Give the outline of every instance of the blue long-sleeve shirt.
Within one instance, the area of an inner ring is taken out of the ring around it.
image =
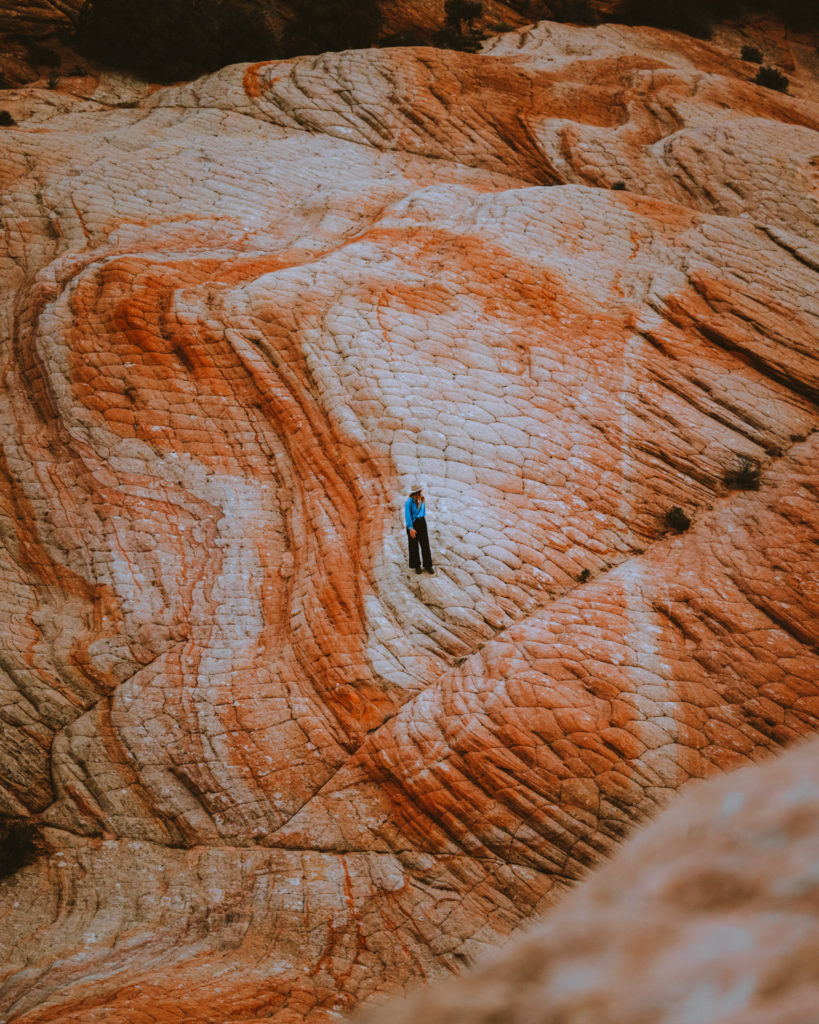
[[[425,516],[425,502],[422,501],[420,505],[416,506],[411,495],[405,502],[404,510],[406,527],[413,530],[415,520]]]

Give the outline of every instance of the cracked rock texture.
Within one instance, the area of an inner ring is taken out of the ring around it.
[[[816,953],[819,942],[819,879],[816,868],[819,845],[819,801],[815,784],[819,744],[815,741],[772,761],[696,787],[560,905],[535,929],[469,976],[433,988],[431,992],[366,1016],[366,1024],[535,1024],[599,1022],[605,1024],[704,1022],[715,1024],[801,1024],[815,1019],[819,988]]]
[[[71,91],[27,89],[4,94],[18,126],[3,129],[0,324],[0,814],[36,821],[51,851],[0,887],[2,1021],[330,1021],[365,1001],[460,967],[548,905],[687,782],[754,761],[816,728],[819,717],[819,345],[819,91],[808,67],[796,67],[787,97],[756,86],[732,51],[656,30],[543,25],[490,40],[479,55],[420,48],[339,53],[228,69],[187,85],[157,90],[105,75]],[[400,504],[413,478],[425,480],[437,575],[408,575]],[[694,524],[678,535],[665,518],[677,506]]]

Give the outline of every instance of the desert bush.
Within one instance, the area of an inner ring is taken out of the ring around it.
[[[614,182],[611,186],[611,190],[626,190],[626,185],[623,180],[619,180]]]
[[[8,110],[0,110],[0,126],[5,127],[14,126],[17,122]]]
[[[782,72],[775,68],[768,66],[761,66],[754,79],[756,83],[767,88],[782,92],[786,92],[789,85],[789,79]]]
[[[759,64],[762,60],[762,52],[755,46],[746,45],[742,47],[741,55],[742,60]]]
[[[673,506],[666,511],[664,515],[665,522],[668,527],[678,532],[683,532],[690,527],[691,521],[688,515],[678,506]]]
[[[76,28],[76,43],[81,52],[105,65],[128,71],[145,79],[164,82],[191,77],[234,62],[257,60],[279,56],[278,44],[262,8],[251,0],[140,0],[86,0],[79,15]]]
[[[38,828],[29,821],[0,821],[0,878],[8,877],[23,867],[34,862],[46,849]]]
[[[723,478],[725,486],[734,490],[758,490],[760,485],[760,467],[756,462],[746,455],[739,455],[737,468],[727,471]]]
[[[433,37],[433,42],[438,46],[465,51],[476,51],[480,48],[481,33],[474,28],[474,22],[483,14],[483,4],[474,0],[446,0],[445,7],[445,24]]]

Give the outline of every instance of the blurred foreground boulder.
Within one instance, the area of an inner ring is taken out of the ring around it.
[[[639,1024],[805,1024],[816,1019],[819,992],[819,794],[815,783],[819,760],[819,742],[815,741],[764,763],[694,787],[571,894],[536,927],[509,945],[499,956],[457,980],[439,984],[426,993],[357,1019],[363,1024]]]

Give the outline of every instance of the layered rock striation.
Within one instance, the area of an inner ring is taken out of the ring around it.
[[[816,870],[817,819],[815,776],[819,747],[815,741],[776,759],[698,786],[562,903],[539,925],[496,958],[467,976],[367,1016],[368,1024],[492,1024],[500,1019],[513,1024],[539,1024],[557,1019],[572,1024],[593,1020],[609,1024],[616,1022],[701,1020],[721,1024],[807,1021],[814,1015],[819,985],[814,957],[819,935]]]
[[[3,883],[3,1011],[6,1021],[329,1020],[380,994],[459,967],[545,907],[688,781],[753,761],[815,729],[819,708],[817,494],[819,102],[809,70],[797,71],[787,97],[750,83],[746,64],[720,48],[661,31],[544,25],[490,41],[479,55],[419,48],[357,51],[229,68],[190,84],[153,91],[107,77],[83,91],[31,90],[6,94],[18,127],[3,129],[2,386],[0,393],[0,812],[37,823],[51,852]],[[408,575],[400,507],[411,478],[426,481],[437,575]]]

